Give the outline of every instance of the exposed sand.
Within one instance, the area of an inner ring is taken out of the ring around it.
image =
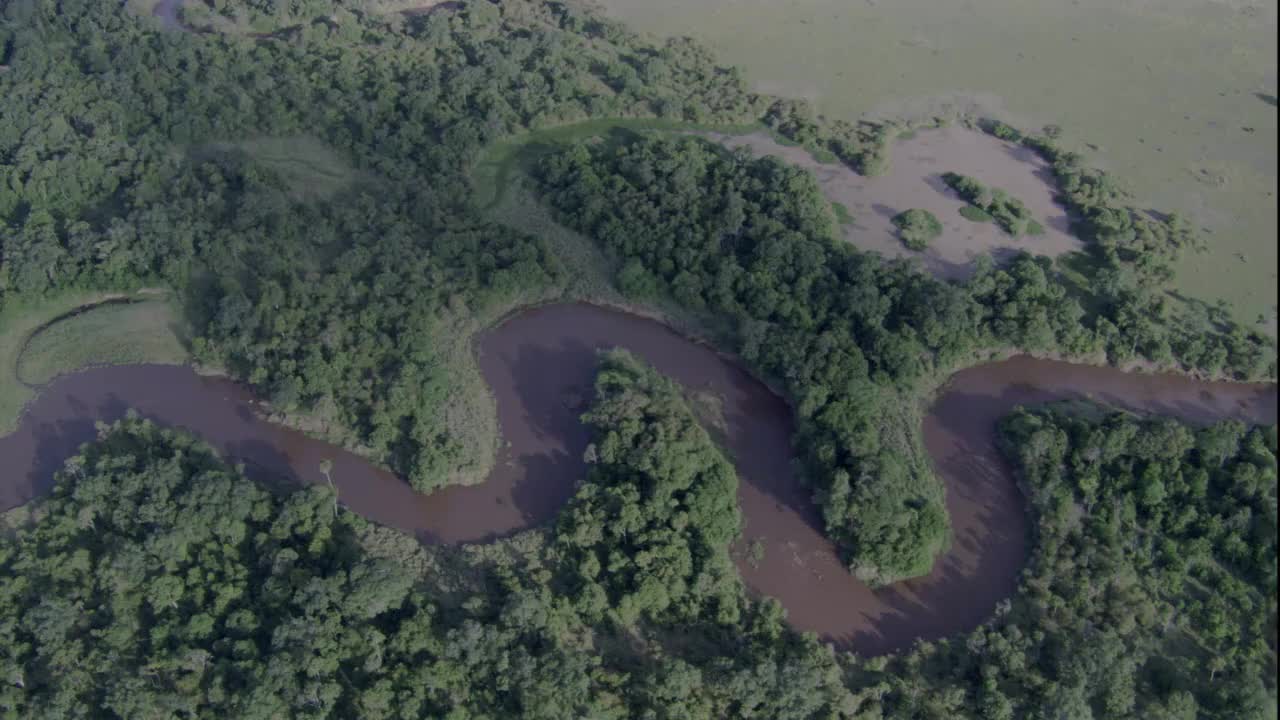
[[[828,199],[845,205],[854,216],[854,224],[844,226],[845,237],[860,248],[892,257],[918,257],[929,271],[941,277],[963,279],[972,274],[974,258],[988,253],[999,262],[1020,250],[1051,257],[1082,249],[1083,243],[1068,233],[1068,220],[1065,209],[1054,201],[1051,172],[1046,163],[1030,150],[958,125],[940,129],[919,130],[914,137],[896,142],[890,152],[888,173],[875,177],[862,177],[843,165],[818,163],[802,148],[781,145],[766,133],[711,137],[729,147],[748,147],[756,154],[776,156],[813,171]],[[993,223],[975,223],[961,217],[958,210],[966,204],[942,182],[941,175],[947,171],[970,175],[989,187],[1001,188],[1023,202],[1047,231],[1043,235],[1012,238]],[[890,219],[910,207],[931,211],[944,224],[943,234],[924,252],[911,251],[902,244]]]

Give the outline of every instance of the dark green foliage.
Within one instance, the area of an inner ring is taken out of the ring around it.
[[[600,240],[620,262],[619,285],[635,298],[669,295],[690,308],[732,318],[739,330],[736,350],[764,376],[780,378],[795,401],[800,426],[798,444],[807,463],[831,533],[844,545],[858,574],[874,582],[925,573],[947,539],[941,490],[914,448],[906,444],[898,389],[912,386],[934,367],[964,357],[979,332],[977,307],[958,289],[935,281],[900,262],[885,262],[833,240],[830,214],[811,174],[777,161],[728,152],[695,138],[653,138],[615,147],[579,145],[545,160],[539,173],[548,197],[568,224]]]
[[[818,117],[807,101],[794,99],[777,99],[763,118],[766,125],[788,140],[806,147],[817,157],[828,154],[861,174],[871,176],[882,174],[888,167],[889,143],[896,135],[896,128],[892,124],[863,120],[853,123],[841,119],[833,120]]]
[[[961,216],[970,221],[980,223],[993,222],[993,217],[985,210],[975,205],[964,205],[958,211]]]
[[[1028,351],[1058,351],[1078,355],[1089,355],[1099,351],[1099,337],[1085,325],[1086,313],[1077,300],[1068,296],[1066,287],[1054,278],[1052,260],[1020,253],[1005,266],[998,268],[987,258],[979,259],[975,274],[966,285],[970,297],[982,307],[982,322],[998,340]]]
[[[0,709],[6,717],[39,718],[513,718],[772,718],[794,720],[833,716],[852,702],[834,655],[812,639],[787,631],[776,603],[747,599],[728,559],[728,544],[737,534],[734,473],[671,384],[626,356],[607,357],[592,412],[597,461],[543,558],[473,564],[483,581],[445,606],[391,557],[373,556],[358,543],[375,530],[346,512],[336,513],[327,487],[274,495],[255,486],[192,438],[133,418],[102,429],[100,439],[69,461],[34,528],[0,540]],[[648,649],[600,651],[620,641],[643,643]],[[580,589],[571,603],[554,590],[562,586]],[[631,623],[618,638],[616,620]]]
[[[985,626],[963,636],[919,647],[894,658],[846,664],[849,687],[858,696],[875,691],[882,718],[978,718],[985,720],[1088,718],[1115,720],[1162,718],[1217,720],[1264,720],[1275,703],[1276,521],[1276,438],[1274,428],[1247,428],[1231,421],[1198,430],[1172,421],[1085,410],[1099,419],[1087,420],[1075,410],[1019,410],[1000,423],[1005,449],[1020,475],[1034,521],[1033,551],[1017,592]]]
[[[737,479],[731,466],[692,415],[676,385],[622,350],[604,355],[595,386],[595,402],[583,419],[592,429],[595,440],[586,453],[591,464],[588,478],[562,516],[557,533],[581,604],[597,611],[610,607],[620,622],[631,626],[637,619],[691,621],[705,614],[732,625],[739,618],[740,585],[726,549],[739,533],[740,520],[736,500]]]
[[[942,233],[943,227],[940,221],[930,212],[926,210],[913,208],[898,214],[892,220],[893,224],[898,228],[899,236],[907,247],[913,250],[922,251],[926,249],[931,241],[937,238]]]
[[[943,181],[970,205],[960,210],[961,215],[975,222],[993,221],[1007,233],[1016,237],[1028,232],[1031,223],[1036,222],[1029,211],[1021,201],[1008,195],[1005,191],[997,188],[989,189],[973,178],[948,171],[942,175]],[[1044,228],[1036,223],[1042,233]]]
[[[472,216],[467,168],[484,145],[525,128],[598,116],[651,116],[708,122],[754,120],[762,109],[735,72],[717,69],[704,49],[682,40],[654,46],[617,24],[554,2],[475,0],[453,10],[410,19],[327,0],[288,3],[224,0],[214,4],[217,13],[285,17],[300,24],[286,39],[260,40],[155,30],[149,19],[133,17],[122,2],[17,3],[4,9],[9,68],[0,80],[0,304],[70,287],[123,288],[166,283],[184,295],[199,359],[228,369],[273,402],[278,414],[384,462],[422,490],[477,477],[493,441],[453,422],[459,384],[450,362],[456,334],[470,331],[477,317],[552,292],[562,279],[540,242]],[[323,203],[303,203],[271,165],[235,148],[238,140],[306,136],[355,168],[345,191]]]
[[[1188,717],[1225,718],[1264,717],[1268,688],[1274,693],[1274,652],[1268,625],[1276,610],[1276,463],[1274,430],[1251,429],[1230,421],[1196,431],[1170,420],[1142,420],[1115,413],[1098,422],[1054,411],[1019,412],[1002,422],[1004,440],[1024,479],[1036,518],[1036,549],[1011,612],[988,630],[976,632],[967,645],[987,648],[971,660],[987,685],[1028,710],[1076,693],[1105,717],[1165,717],[1183,705],[1194,709]],[[1050,681],[1037,690],[1032,673]]]
[[[546,591],[514,583],[445,617],[414,585],[416,580],[391,560],[367,557],[356,544],[349,515],[335,516],[331,492],[319,487],[278,497],[262,490],[216,459],[200,442],[136,419],[103,429],[101,440],[67,463],[36,527],[0,549],[0,710],[24,718],[118,717],[373,718],[441,716],[558,718],[584,714],[614,717],[595,659],[572,651],[561,638],[565,620]]]

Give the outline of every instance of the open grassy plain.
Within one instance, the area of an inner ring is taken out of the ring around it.
[[[1142,206],[1181,211],[1205,229],[1211,252],[1184,257],[1175,282],[1182,293],[1211,302],[1222,298],[1234,304],[1238,318],[1250,322],[1263,315],[1274,333],[1277,296],[1277,4],[1230,0],[983,0],[966,3],[939,3],[926,0],[700,0],[602,0],[609,13],[639,29],[661,35],[689,34],[711,45],[723,63],[741,66],[760,90],[811,99],[824,114],[851,119],[863,116],[912,119],[950,113],[993,115],[1025,129],[1053,123],[1064,129],[1063,143],[1084,150],[1090,162],[1127,181]]]

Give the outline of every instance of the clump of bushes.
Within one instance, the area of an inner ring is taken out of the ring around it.
[[[949,172],[942,175],[943,182],[971,205],[961,209],[962,216],[974,222],[994,221],[1007,233],[1015,237],[1025,234],[1043,234],[1044,227],[1034,220],[1029,210],[1020,200],[997,188],[988,188],[974,178],[956,173]]]
[[[975,205],[965,205],[959,209],[959,214],[966,219],[972,222],[983,223],[993,221],[993,217],[983,209]]]
[[[911,250],[922,251],[926,249],[931,241],[935,239],[941,234],[943,227],[937,217],[927,210],[916,208],[911,208],[893,217],[892,222],[898,229],[899,236],[905,245]]]

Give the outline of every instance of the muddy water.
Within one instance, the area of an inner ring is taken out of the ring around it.
[[[843,228],[846,239],[858,247],[892,257],[918,257],[926,269],[940,277],[963,279],[972,275],[975,256],[986,253],[999,260],[1019,251],[1052,257],[1084,248],[1081,242],[1070,234],[1066,210],[1055,202],[1051,167],[1031,150],[964,127],[954,126],[919,131],[911,138],[892,143],[888,171],[882,176],[863,177],[841,164],[818,164],[803,148],[783,146],[763,132],[740,136],[712,136],[729,147],[747,147],[757,155],[772,155],[813,171],[826,198],[846,205],[856,220]],[[958,211],[967,204],[943,183],[942,173],[955,172],[971,176],[990,187],[1001,188],[1023,202],[1046,230],[1043,235],[1012,238],[993,223],[974,223],[963,218]],[[902,244],[890,219],[911,207],[931,211],[943,225],[943,232],[924,253],[911,251]]]
[[[1126,375],[1117,371],[1021,358],[972,368],[954,376],[925,420],[924,439],[945,486],[955,534],[951,548],[930,576],[874,592],[851,577],[839,564],[806,491],[795,483],[790,466],[791,417],[786,404],[732,363],[655,322],[587,305],[556,305],[524,312],[477,339],[481,370],[493,391],[506,444],[487,483],[420,496],[390,473],[376,469],[357,456],[257,419],[250,393],[234,383],[163,365],[93,369],[54,381],[29,408],[18,432],[0,441],[0,509],[18,505],[47,490],[61,461],[94,435],[93,421],[119,418],[129,406],[160,422],[193,430],[257,478],[321,483],[320,460],[333,460],[332,475],[343,503],[366,518],[413,533],[425,543],[489,540],[555,517],[584,471],[581,459],[589,435],[576,419],[590,400],[597,348],[625,346],[694,391],[718,396],[724,423],[716,438],[729,450],[743,480],[738,494],[745,521],[743,545],[758,540],[766,549],[759,565],[738,562],[748,586],[781,601],[793,625],[868,655],[908,646],[916,637],[935,638],[976,627],[1012,591],[1027,554],[1027,523],[1020,496],[994,445],[994,422],[1018,404],[1086,397],[1132,409],[1155,411],[1201,422],[1220,417],[1275,422],[1275,388],[1205,383],[1175,377]]]

